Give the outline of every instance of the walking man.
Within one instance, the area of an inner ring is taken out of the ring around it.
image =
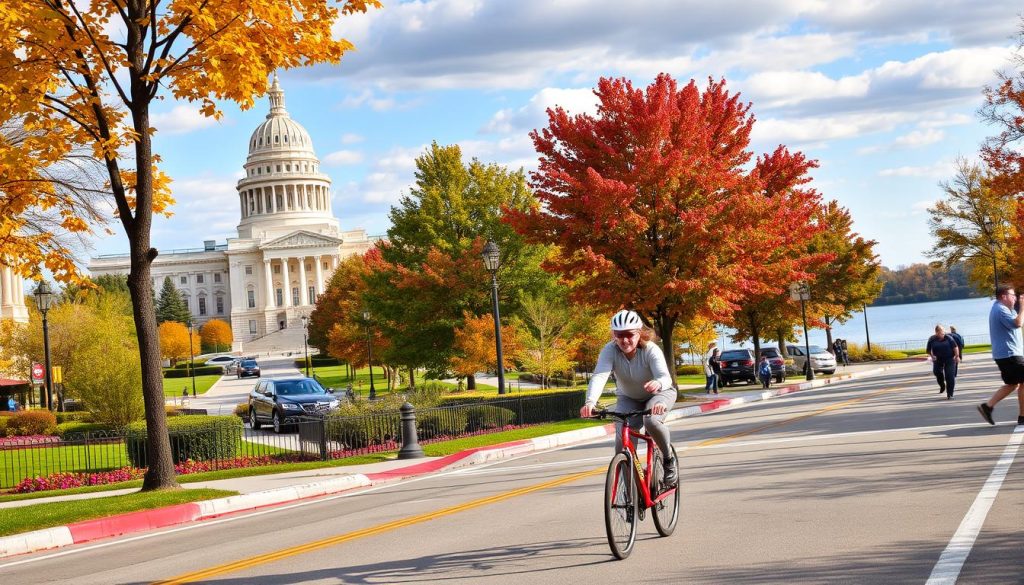
[[[960,359],[959,346],[951,336],[946,335],[941,325],[936,325],[934,334],[927,342],[926,351],[933,361],[933,372],[937,379],[940,391],[938,392],[947,394],[947,400],[953,400],[957,364]]]
[[[706,384],[705,389],[706,393],[718,393],[718,378],[712,363],[715,358],[716,347],[717,343],[713,341],[708,344],[708,348],[703,357],[703,368],[706,378]]]
[[[1022,340],[1021,328],[1024,323],[1024,314],[1014,310],[1017,297],[1014,287],[1010,285],[1000,285],[996,291],[996,299],[990,311],[989,324],[993,358],[998,366],[1004,385],[997,390],[988,401],[979,405],[978,409],[985,421],[992,425],[995,424],[992,414],[995,406],[1015,390],[1018,392],[1019,412],[1017,424],[1024,424],[1024,340]]]
[[[951,325],[950,324],[948,336],[952,338],[956,343],[959,349],[960,356],[962,361],[964,354],[964,349],[965,345],[963,337],[958,333],[955,326]],[[958,374],[958,363],[956,372],[958,376]]]

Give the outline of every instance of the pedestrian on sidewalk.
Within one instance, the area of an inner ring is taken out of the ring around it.
[[[957,331],[955,326],[951,325],[950,324],[948,336],[952,338],[956,343],[959,349],[960,356],[962,361],[964,354],[964,349],[965,345],[963,337]],[[959,363],[957,363],[956,373],[958,376],[958,369]]]
[[[757,371],[760,380],[763,388],[767,389],[770,388],[771,379],[772,375],[771,366],[766,356],[761,356]]]
[[[721,348],[715,348],[710,363],[715,376],[715,385],[714,394],[719,394],[719,388],[722,379],[721,356]]]
[[[840,345],[841,360],[844,367],[849,366],[849,356],[847,340],[845,339],[839,339]]]
[[[713,392],[717,394],[718,390],[718,378],[712,363],[715,357],[717,351],[716,347],[717,343],[713,341],[708,344],[707,350],[703,357],[703,370],[706,377],[706,381],[705,392],[709,394]]]
[[[1000,401],[1016,390],[1019,404],[1018,425],[1024,424],[1024,340],[1022,340],[1021,328],[1024,323],[1024,312],[1019,312],[1014,309],[1018,297],[1013,286],[1004,284],[997,287],[995,300],[990,311],[989,318],[990,339],[992,347],[992,355],[999,369],[1004,384],[992,395],[988,401],[979,405],[978,410],[986,422],[994,426],[993,409]]]
[[[948,400],[952,400],[954,395],[956,372],[957,364],[960,359],[959,347],[953,338],[945,334],[944,328],[940,325],[935,325],[935,334],[928,339],[926,350],[933,363],[933,373],[936,377],[940,390],[939,394],[945,393]]]

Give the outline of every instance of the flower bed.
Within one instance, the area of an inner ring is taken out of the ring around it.
[[[0,449],[7,448],[14,448],[29,447],[39,445],[58,443],[61,441],[60,437],[51,435],[31,435],[27,436],[22,436],[0,437]]]

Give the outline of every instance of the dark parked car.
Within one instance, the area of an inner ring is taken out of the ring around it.
[[[238,379],[250,376],[261,377],[260,367],[256,360],[248,359],[239,362],[239,363],[236,369]]]
[[[721,354],[720,361],[722,370],[721,375],[721,381],[723,385],[729,385],[743,379],[749,383],[756,383],[755,363],[752,350],[748,349],[739,349],[737,350],[726,350]]]
[[[258,429],[265,423],[272,424],[275,433],[280,433],[283,426],[305,416],[320,416],[338,407],[340,401],[313,378],[298,377],[260,381],[250,393],[249,402],[249,420],[251,428]]]
[[[760,349],[760,356],[767,357],[771,368],[773,378],[776,383],[780,383],[784,381],[786,376],[786,368],[784,359],[777,348],[773,347],[769,347]]]

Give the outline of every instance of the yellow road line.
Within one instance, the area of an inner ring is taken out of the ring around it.
[[[286,549],[237,561],[182,575],[158,582],[153,585],[172,585],[195,582],[212,577],[261,565],[353,540],[382,533],[498,502],[607,472],[605,467],[598,467],[590,470],[561,477],[557,479],[415,516],[351,532]],[[712,445],[802,420],[821,414],[849,406],[879,395],[900,390],[904,388],[892,388],[878,391],[850,400],[835,404],[814,412],[698,443],[692,449]]]

